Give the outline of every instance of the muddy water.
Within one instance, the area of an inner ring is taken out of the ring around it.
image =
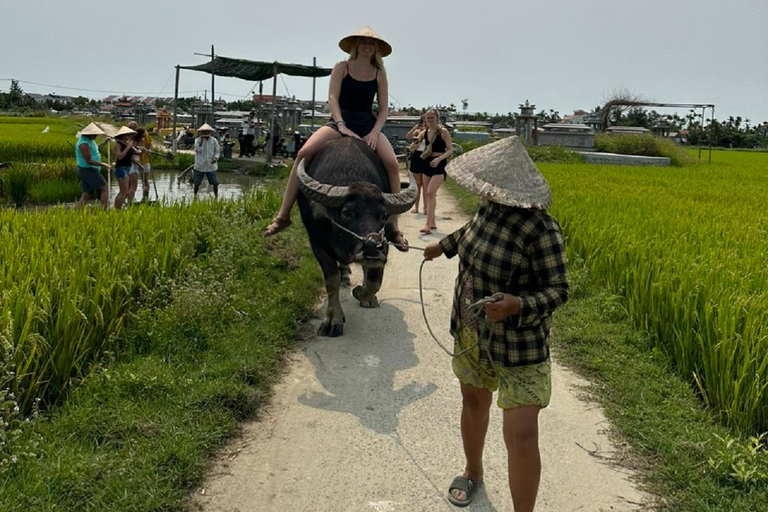
[[[193,185],[188,180],[192,176],[191,172],[186,175],[184,179],[180,181],[176,180],[182,171],[163,171],[153,171],[159,200],[173,202],[183,200],[190,200],[194,198]],[[254,187],[258,187],[262,182],[259,178],[228,172],[221,172],[217,173],[219,183],[219,199],[230,199],[239,197],[245,192]],[[204,178],[198,194],[198,199],[205,199],[213,196],[213,189]],[[112,178],[110,199],[113,201],[119,190],[116,180]],[[152,173],[149,181],[150,201],[156,201],[155,189],[152,180]],[[140,203],[143,199],[142,183],[140,179],[136,193],[135,200]]]

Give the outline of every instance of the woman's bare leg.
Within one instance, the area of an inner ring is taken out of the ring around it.
[[[304,159],[308,163],[318,148],[328,141],[334,139],[342,137],[337,131],[329,127],[323,126],[309,138],[299,151],[296,157],[287,182],[283,200],[275,220],[270,224],[264,233],[265,236],[272,236],[288,226],[290,219],[290,213],[298,195],[298,185],[297,170],[300,162]]]
[[[427,212],[426,227],[431,230],[436,228],[436,220],[435,216],[436,206],[436,195],[437,191],[444,181],[444,176],[442,175],[437,175],[430,178],[428,184],[424,187],[427,200]]]
[[[380,133],[377,144],[376,151],[382,162],[387,172],[389,179],[392,194],[401,192],[399,162],[389,141],[385,135]],[[398,250],[407,251],[408,247],[407,241],[399,229],[397,216],[394,216],[391,223],[393,230],[399,234],[391,241],[398,244]]]
[[[419,207],[420,199],[423,193],[426,198],[425,192],[423,192],[423,187],[422,174],[420,173],[412,173],[417,186],[417,196],[416,201],[410,213],[419,213]]]

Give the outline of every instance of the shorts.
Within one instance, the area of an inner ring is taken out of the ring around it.
[[[217,179],[217,175],[216,171],[205,172],[194,170],[193,173],[193,182],[195,187],[199,187],[204,177],[206,178],[209,184],[217,186],[219,183]]]
[[[447,179],[446,168],[447,164],[446,160],[442,160],[438,163],[437,167],[432,167],[431,163],[435,158],[428,158],[430,159],[421,161],[425,163],[422,169],[423,174],[428,177],[442,176]]]
[[[100,171],[100,170],[90,167],[81,167],[77,166],[77,172],[80,182],[82,193],[92,193],[90,192],[98,193],[101,189],[107,185],[106,181]]]
[[[131,173],[132,166],[130,165],[128,166],[119,166],[115,167],[114,172],[115,176],[117,180],[126,179]]]
[[[360,112],[341,110],[342,118],[346,127],[359,136],[364,137],[371,132],[376,123],[376,118],[371,112]],[[335,121],[329,121],[323,125],[333,128],[338,132],[338,127]]]
[[[427,164],[421,157],[422,151],[414,151],[410,157],[410,166],[409,170],[415,174],[419,174],[424,172],[424,168]]]
[[[138,174],[140,170],[140,164],[133,164],[130,169],[129,174],[129,175]]]
[[[143,171],[143,173],[149,173],[151,170],[151,165],[150,163],[146,163],[142,165]]]
[[[492,392],[498,390],[497,404],[500,409],[511,409],[522,406],[533,405],[543,408],[549,406],[551,395],[551,359],[540,363],[522,366],[504,367],[500,366],[490,367],[479,362],[479,351],[481,347],[477,346],[464,355],[453,358],[452,366],[455,376],[464,384],[479,388],[486,389]],[[455,343],[455,351],[463,350],[476,342],[477,338],[477,332],[465,326],[460,326],[459,337]]]

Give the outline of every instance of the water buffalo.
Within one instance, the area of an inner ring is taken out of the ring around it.
[[[318,330],[318,335],[335,337],[342,334],[345,318],[339,298],[339,286],[349,285],[349,263],[360,261],[363,269],[364,283],[353,290],[353,295],[363,307],[377,307],[376,294],[380,288],[389,247],[385,239],[391,239],[394,231],[391,222],[392,217],[410,209],[416,200],[416,187],[412,179],[410,186],[399,193],[392,193],[387,173],[378,156],[361,140],[345,137],[327,142],[319,149],[305,170],[303,162],[299,165],[298,172],[300,194],[298,200],[302,220],[308,233],[312,249],[324,275],[328,299],[328,304],[324,319]]]

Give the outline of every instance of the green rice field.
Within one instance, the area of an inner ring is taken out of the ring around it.
[[[570,259],[585,262],[591,277],[619,297],[631,320],[654,335],[656,348],[669,356],[679,374],[696,388],[703,402],[726,424],[740,432],[753,433],[768,431],[768,212],[765,207],[768,190],[768,154],[716,151],[712,163],[660,168],[574,164],[539,164],[552,188],[555,200],[551,210],[563,227]]]

